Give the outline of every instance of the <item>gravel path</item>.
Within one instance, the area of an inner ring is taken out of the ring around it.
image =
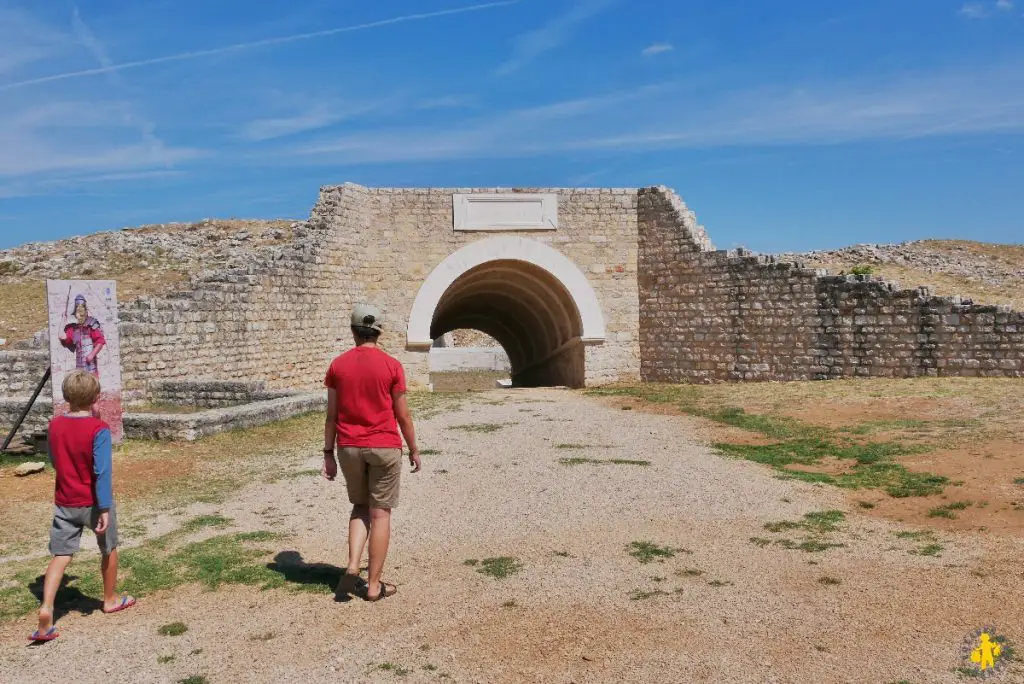
[[[985,535],[942,536],[940,556],[913,555],[915,543],[895,536],[900,527],[847,514],[846,524],[826,539],[846,545],[816,553],[750,542],[751,538],[802,540],[802,531],[766,532],[764,524],[846,506],[837,490],[775,478],[761,465],[721,458],[702,445],[699,424],[687,418],[623,411],[563,390],[525,390],[482,394],[458,409],[418,423],[421,446],[442,452],[427,456],[423,473],[404,476],[386,577],[399,585],[399,595],[380,603],[337,603],[322,595],[232,586],[211,592],[189,587],[145,598],[135,609],[116,616],[70,614],[59,622],[64,636],[44,647],[25,647],[30,620],[0,627],[0,680],[43,683],[64,672],[78,682],[172,682],[202,674],[211,682],[435,682],[956,682],[962,639],[987,623],[1024,645],[1024,601],[1020,594],[1022,540]],[[239,529],[293,532],[281,550],[299,552],[306,561],[343,565],[348,507],[343,485],[308,476],[249,486],[227,504],[192,508],[231,517]],[[501,556],[517,557],[523,570],[501,580],[481,574],[463,561]],[[626,551],[635,540],[678,549],[673,556],[642,565]],[[561,464],[563,458],[645,460],[650,466],[602,463]],[[187,623],[189,632],[176,638],[157,635],[158,626],[178,620]],[[308,468],[318,465],[317,435],[311,435]],[[1024,671],[1016,663],[1001,681],[1024,681]],[[499,425],[491,433],[460,430],[459,425]]]

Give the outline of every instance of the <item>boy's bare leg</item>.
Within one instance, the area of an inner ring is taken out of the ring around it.
[[[72,556],[53,556],[45,572],[42,604],[39,611],[38,624],[39,633],[44,634],[53,624],[53,617],[55,597],[60,585],[66,569],[72,560]]]
[[[354,505],[350,517],[348,545],[349,543],[349,553],[348,564],[346,572],[351,575],[358,576],[363,553],[370,531],[370,509],[365,505]]]
[[[103,608],[105,612],[117,607],[122,602],[116,591],[117,586],[118,552],[116,547],[108,554],[102,556],[101,561],[101,569],[104,587],[104,603]],[[132,597],[128,597],[129,602],[133,600]]]
[[[391,509],[379,508],[370,508],[370,515],[368,590],[368,596],[377,596],[382,589],[380,581],[389,545],[391,529]]]

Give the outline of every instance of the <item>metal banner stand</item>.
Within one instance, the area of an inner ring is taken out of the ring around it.
[[[2,447],[0,447],[0,452],[5,452],[34,404],[44,385],[51,378],[51,367],[48,367],[45,372],[42,378],[37,385],[34,392],[26,406],[5,439]]]

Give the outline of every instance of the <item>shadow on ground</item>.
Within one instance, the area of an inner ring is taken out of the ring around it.
[[[89,615],[103,607],[102,600],[84,594],[78,588],[67,586],[79,578],[73,575],[65,575],[56,595],[53,618],[55,622],[71,612],[77,612],[83,615]],[[41,602],[43,597],[44,575],[39,575],[28,587],[29,591]]]
[[[349,582],[342,585],[341,580],[345,573],[343,569],[331,564],[323,563],[308,563],[303,560],[301,553],[289,550],[280,552],[275,555],[273,562],[267,564],[267,568],[282,575],[285,580],[290,583],[308,586],[314,589],[324,588],[324,593],[333,593],[335,601],[342,602],[349,602],[357,588]]]

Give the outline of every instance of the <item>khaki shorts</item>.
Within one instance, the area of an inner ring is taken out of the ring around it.
[[[392,509],[397,507],[399,499],[399,489],[402,464],[402,449],[390,448],[370,448],[342,447],[339,454],[340,467],[346,482],[349,499],[353,505],[367,505],[374,508]]]

